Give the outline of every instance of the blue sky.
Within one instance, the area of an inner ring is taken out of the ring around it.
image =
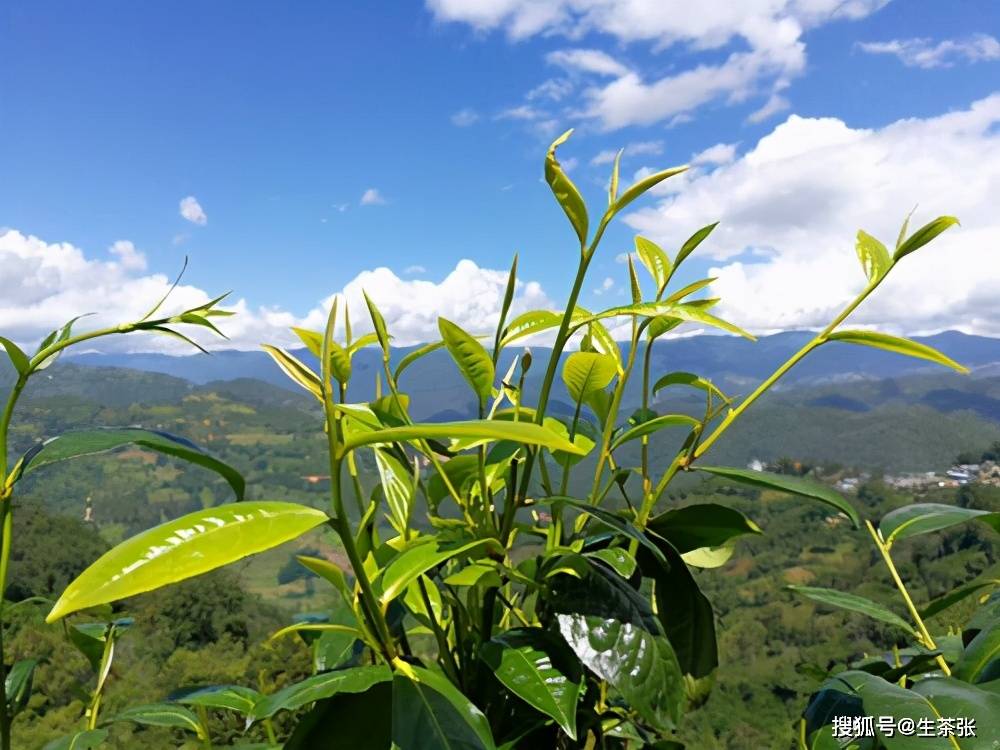
[[[609,234],[583,302],[592,308],[622,300],[625,267],[617,261],[638,229],[671,249],[702,224],[722,218],[723,230],[685,270],[682,282],[715,270],[731,318],[762,331],[817,325],[860,280],[851,241],[859,225],[891,238],[902,217],[919,202],[918,220],[964,209],[962,238],[914,271],[861,322],[920,332],[952,328],[1000,335],[1000,308],[981,309],[1000,290],[999,221],[983,197],[1000,186],[1000,59],[1000,7],[992,0],[950,3],[910,0],[801,0],[685,3],[632,0],[443,0],[384,2],[62,3],[11,1],[0,14],[0,165],[0,260],[0,325],[27,341],[76,306],[126,316],[190,255],[187,295],[232,288],[246,320],[231,329],[239,346],[278,336],[285,324],[317,320],[329,295],[343,290],[353,300],[362,285],[382,296],[405,341],[426,338],[438,313],[486,328],[500,275],[515,250],[521,253],[524,306],[558,304],[569,286],[575,251],[571,233],[540,177],[545,146],[564,128],[577,128],[561,155],[595,211],[602,209],[608,165],[598,155],[624,145],[623,173],[696,161],[696,173],[673,189],[651,196]]]

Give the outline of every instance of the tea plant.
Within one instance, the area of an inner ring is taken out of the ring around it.
[[[937,749],[992,750],[1000,746],[1000,598],[1000,580],[989,579],[960,586],[918,610],[893,560],[890,550],[904,540],[976,520],[1000,532],[1000,513],[935,503],[915,503],[889,512],[876,525],[866,519],[865,527],[906,608],[906,618],[872,600],[847,592],[815,587],[789,587],[820,604],[842,608],[892,625],[899,633],[903,646],[893,645],[892,653],[883,657],[867,657],[849,665],[849,669],[827,671],[817,692],[812,696],[800,723],[799,747],[805,750],[821,750],[826,748],[912,750]],[[977,596],[980,605],[967,623],[933,634],[926,622],[971,596]]]
[[[710,381],[688,372],[652,373],[655,341],[686,322],[754,338],[711,312],[719,299],[696,297],[712,278],[672,289],[676,269],[713,233],[714,223],[695,232],[672,256],[646,238],[636,238],[636,255],[652,280],[653,292],[644,294],[636,265],[628,260],[632,303],[593,313],[579,306],[578,298],[605,231],[616,215],[655,185],[684,172],[684,166],[656,172],[620,192],[618,159],[611,174],[608,204],[593,229],[582,197],[555,157],[568,132],[552,143],[543,172],[575,235],[577,269],[564,310],[534,310],[511,318],[518,260],[512,266],[491,347],[447,319],[438,321],[441,339],[394,359],[388,326],[374,303],[366,298],[373,332],[356,338],[343,310],[344,339],[335,341],[339,307],[333,303],[324,331],[294,330],[319,362],[318,373],[283,349],[264,347],[286,374],[313,395],[324,409],[330,479],[330,513],[285,504],[241,502],[207,509],[164,524],[115,547],[69,585],[48,616],[49,622],[201,573],[273,546],[325,522],[335,530],[350,563],[348,570],[320,557],[299,557],[302,564],[328,582],[350,610],[347,623],[313,618],[293,624],[274,637],[296,634],[315,651],[316,675],[269,695],[224,684],[200,690],[198,706],[241,713],[251,726],[284,711],[301,712],[285,748],[680,748],[671,737],[686,712],[705,702],[719,664],[712,605],[699,589],[690,567],[718,567],[731,555],[736,538],[761,530],[739,512],[714,503],[662,509],[662,495],[681,471],[697,471],[814,500],[860,524],[854,507],[829,488],[800,479],[704,464],[707,453],[735,422],[786,373],[813,350],[835,341],[890,350],[961,369],[944,355],[909,340],[840,326],[904,258],[957,222],[944,216],[908,235],[905,225],[893,252],[862,231],[856,246],[868,283],[834,320],[747,396],[733,399]],[[412,420],[405,373],[418,359],[443,348],[467,382],[479,412],[476,420],[428,424]],[[353,355],[367,345],[381,350],[380,390],[370,403],[349,402]],[[705,400],[700,416],[656,412],[654,396],[664,388],[696,388]],[[545,331],[555,336],[547,361],[535,365],[525,351],[498,377],[503,354],[518,342]],[[129,710],[130,721],[191,726],[192,711],[178,702]],[[550,398],[561,382],[575,407],[569,419],[547,414]],[[380,482],[368,491],[358,470],[362,452],[374,460]],[[640,406],[626,415],[625,388],[633,377],[642,380]],[[625,319],[630,330],[628,345],[620,349],[604,322]],[[530,367],[545,368],[536,400],[524,393]],[[667,456],[654,434],[674,430],[679,448]],[[589,489],[571,494],[582,478]]]

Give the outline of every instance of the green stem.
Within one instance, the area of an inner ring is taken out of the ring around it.
[[[934,651],[937,647],[917,609],[891,557],[888,544],[883,541],[881,535],[870,521],[866,520],[865,524],[904,602],[917,628],[920,639],[925,647]],[[951,669],[940,653],[935,659],[946,676],[951,676]]]
[[[777,369],[734,409],[732,409],[714,430],[696,449],[692,458],[697,458],[704,454],[741,414],[745,411],[795,365],[814,349],[826,342],[827,338],[878,286],[887,274],[872,282],[849,304],[841,312],[832,322]]]

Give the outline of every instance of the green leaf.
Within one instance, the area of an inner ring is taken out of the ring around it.
[[[712,232],[717,227],[719,222],[715,222],[699,229],[683,244],[676,257],[674,266],[675,270]]]
[[[995,530],[1000,532],[1000,513],[935,503],[919,503],[901,507],[886,514],[878,525],[886,545],[890,545],[897,541],[914,536],[941,530],[972,520],[982,521]]]
[[[633,575],[637,564],[635,558],[624,549],[619,547],[610,547],[586,553],[584,556],[599,560],[612,569],[623,578],[628,579]]]
[[[464,422],[422,423],[382,429],[376,432],[349,435],[345,440],[344,450],[348,451],[364,445],[426,439],[455,439],[468,438],[479,441],[496,440],[508,440],[519,443],[537,445],[554,450],[561,450],[571,453],[583,454],[581,450],[566,439],[546,428],[530,422],[513,422],[502,420],[473,420]]]
[[[857,234],[856,251],[867,278],[871,282],[882,278],[892,265],[892,261],[885,246],[879,240],[860,229]]]
[[[327,521],[326,513],[300,504],[262,501],[248,501],[204,509],[165,523],[131,538],[108,551],[67,586],[46,619],[50,623],[75,611],[126,598],[204,573],[248,556],[282,544]]]
[[[979,686],[975,686],[964,683],[953,677],[930,677],[915,682],[912,691],[921,695],[931,704],[938,715],[946,717],[964,717],[975,722],[975,737],[960,738],[958,742],[961,750],[996,750],[997,740],[1000,736],[1000,693],[984,690]],[[923,750],[927,745],[920,745],[915,750]]]
[[[254,722],[268,718],[283,710],[293,710],[307,704],[341,693],[361,693],[375,684],[392,680],[391,670],[385,665],[373,665],[356,667],[319,674],[293,684],[265,697],[255,704],[249,718]]]
[[[620,163],[624,148],[620,148],[614,158],[613,167],[609,183],[609,206],[612,206],[617,199],[619,186]]]
[[[351,604],[353,597],[344,573],[336,564],[325,559],[301,555],[297,555],[296,559],[306,568],[333,585],[341,595],[345,602]]]
[[[663,415],[641,423],[618,436],[610,445],[608,450],[613,451],[626,443],[652,434],[662,429],[670,427],[683,427],[694,428],[700,424],[698,420],[687,415]]]
[[[731,400],[717,387],[712,382],[693,373],[679,371],[666,374],[655,382],[652,391],[654,395],[664,388],[674,385],[681,385],[699,389],[716,396],[722,401],[727,403]]]
[[[244,479],[235,469],[205,452],[189,440],[160,431],[137,428],[95,428],[68,432],[40,443],[24,454],[17,478],[51,464],[83,456],[106,452],[122,446],[131,444],[184,460],[215,472],[223,477],[232,488],[238,500],[243,498],[245,487]]]
[[[329,344],[331,363],[331,371],[335,379],[342,384],[347,384],[350,379],[352,369],[350,353],[332,339]],[[318,359],[322,359],[323,334],[309,330],[293,327],[292,331],[296,334],[314,356]]]
[[[364,297],[373,325],[375,335],[383,352],[383,359],[388,360],[390,353],[390,336],[384,318],[373,301],[369,297],[366,292],[363,292]]]
[[[684,689],[690,703],[694,706],[702,704],[708,697],[719,662],[714,612],[708,599],[700,589],[690,570],[672,544],[663,542],[659,545],[665,560],[656,560],[641,552],[638,560],[644,576],[653,580],[657,616],[664,633],[675,652],[680,669],[684,676]]]
[[[262,349],[272,358],[283,372],[293,381],[311,393],[319,400],[323,401],[321,381],[319,377],[309,368],[295,357],[281,349],[270,345],[262,345]]]
[[[581,195],[576,187],[562,169],[555,155],[556,149],[568,140],[574,130],[570,129],[556,139],[549,148],[546,155],[544,172],[546,181],[573,227],[582,246],[586,244],[588,233],[588,219],[586,206]]]
[[[756,337],[741,328],[707,312],[692,302],[674,306],[668,313],[670,316],[678,318],[686,322],[698,323],[723,330],[740,336],[756,342]]]
[[[671,262],[665,251],[653,242],[640,236],[636,236],[634,241],[636,250],[640,260],[653,278],[656,285],[658,295],[662,293],[671,275]]]
[[[443,318],[438,318],[438,325],[442,338],[449,353],[458,366],[462,375],[480,399],[485,400],[490,398],[495,375],[495,370],[491,357],[483,346],[472,336],[454,323]]]
[[[697,466],[698,470],[751,486],[799,495],[817,500],[841,512],[851,520],[855,528],[860,528],[860,517],[852,505],[840,495],[824,485],[799,478],[784,475],[727,467],[715,467]]]
[[[237,685],[216,685],[192,689],[175,693],[170,696],[170,701],[184,705],[202,706],[208,708],[232,710],[244,715],[250,715],[255,706],[263,697],[261,693],[250,688]]]
[[[129,707],[114,716],[110,721],[128,721],[144,725],[177,728],[196,733],[200,739],[204,737],[203,730],[197,717],[189,710],[179,705],[166,703],[158,703]]]
[[[691,505],[667,511],[651,519],[647,525],[648,529],[668,541],[681,554],[701,548],[721,546],[742,535],[763,533],[760,527],[737,510],[713,503]]]
[[[562,379],[574,401],[581,402],[587,394],[603,389],[612,381],[617,373],[616,363],[611,356],[590,352],[574,352],[567,357],[562,368]]]
[[[660,171],[647,176],[639,180],[626,190],[622,194],[609,210],[608,215],[613,216],[647,191],[661,182],[671,177],[685,172],[689,167],[681,166]],[[679,265],[680,259],[676,261]]]
[[[444,347],[445,343],[443,340],[426,344],[406,354],[399,362],[394,372],[394,379],[398,382],[402,373],[410,366],[420,359],[427,355]]]
[[[925,620],[936,615],[984,588],[994,588],[1000,585],[1000,579],[993,579],[989,580],[973,583],[958,588],[928,604],[920,613],[921,618]]]
[[[958,218],[951,216],[940,216],[917,230],[898,247],[894,253],[893,260],[896,261],[925,245],[951,227],[959,224]]]
[[[591,505],[571,497],[561,496],[553,496],[537,500],[539,504],[550,504],[554,506],[567,505],[579,511],[595,518],[602,523],[620,534],[639,543],[660,560],[666,563],[659,547],[631,523],[613,512],[602,507]]]
[[[952,670],[952,676],[956,679],[971,683],[982,682],[1000,678],[1000,620],[996,620],[978,633],[966,647],[961,657]]]
[[[329,747],[331,742],[343,748],[363,748],[367,750],[390,750],[391,742],[392,698],[392,682],[381,682],[360,693],[340,693],[330,698],[319,701],[298,721],[291,736],[284,745],[284,750],[316,750]]]
[[[819,603],[862,614],[879,621],[898,627],[916,638],[917,634],[911,625],[896,614],[877,603],[866,598],[856,595],[831,589],[803,586],[788,586],[789,589]]]
[[[636,269],[631,255],[627,255],[626,259],[630,283],[631,298],[633,305],[637,305],[641,303],[642,297],[642,292],[640,283]]]
[[[709,286],[718,279],[715,276],[695,281],[678,290],[665,299],[663,303],[670,304],[679,303],[687,297]]]
[[[27,355],[12,341],[4,337],[0,336],[0,343],[6,351],[9,358],[17,373],[22,376],[27,374],[30,369],[30,361]]]
[[[496,750],[489,724],[483,713],[445,678],[426,669],[403,664],[393,679],[392,722],[393,747],[399,750]]]
[[[559,326],[562,319],[562,314],[546,310],[534,310],[523,313],[512,320],[505,328],[501,340],[501,345],[505,346],[515,341]]]
[[[517,283],[517,273],[518,255],[515,253],[508,276],[504,297],[502,302],[495,335],[494,340],[494,356],[498,356],[501,337],[510,308],[516,291]]]
[[[848,330],[831,333],[828,337],[827,341],[841,341],[847,343],[867,346],[926,360],[948,367],[964,374],[970,372],[967,368],[951,359],[933,348],[914,341],[877,332],[861,330]]]
[[[93,750],[99,747],[107,738],[109,733],[107,729],[95,729],[72,733],[51,741],[44,746],[42,750]]]
[[[5,691],[7,704],[5,709],[10,716],[14,717],[26,707],[32,691],[34,671],[38,663],[37,659],[23,659],[14,663],[7,671],[5,679]]]
[[[626,702],[648,722],[657,729],[668,730],[679,723],[684,698],[683,677],[675,654],[668,640],[631,623],[584,614],[558,614],[557,619],[560,632],[570,647],[591,671],[614,687]]]
[[[413,469],[404,464],[386,450],[375,448],[374,452],[376,464],[381,482],[381,487],[389,509],[389,518],[392,526],[400,534],[404,534],[409,527],[411,514],[416,491]]]
[[[512,692],[531,706],[554,719],[571,739],[576,739],[576,710],[582,689],[583,677],[580,663],[574,654],[560,638],[541,628],[521,628],[508,631],[483,644],[480,655],[484,662],[492,669],[498,680]]]
[[[380,599],[385,606],[402,593],[410,583],[433,568],[457,556],[471,553],[484,547],[495,553],[503,552],[497,540],[491,538],[477,540],[455,547],[442,547],[440,542],[436,540],[420,543],[404,551],[388,565],[382,577],[382,593]]]

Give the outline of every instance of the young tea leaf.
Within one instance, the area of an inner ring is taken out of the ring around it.
[[[862,330],[845,330],[832,333],[827,338],[831,341],[839,341],[852,344],[867,346],[934,362],[965,374],[969,372],[967,368],[951,359],[933,348],[914,341],[877,332]]]
[[[909,537],[941,530],[972,520],[978,520],[990,526],[996,531],[1000,531],[1000,513],[935,503],[919,503],[901,507],[886,514],[879,524],[879,530],[886,544],[890,546],[895,542]]]
[[[574,401],[580,402],[590,393],[601,390],[607,386],[613,380],[617,373],[617,366],[614,358],[608,355],[590,352],[574,352],[567,357],[562,370],[562,378],[570,395]]]
[[[915,629],[898,615],[892,612],[881,605],[866,598],[845,592],[823,588],[803,586],[788,586],[789,589],[819,603],[862,614],[885,623],[896,626],[912,636],[917,637]]]
[[[894,253],[893,260],[897,261],[920,248],[951,227],[959,224],[958,218],[951,216],[942,216],[933,220],[916,231],[901,244]]]
[[[641,236],[636,236],[634,240],[636,251],[641,261],[654,280],[657,290],[657,295],[662,294],[671,274],[671,263],[665,251],[653,242]]]
[[[492,359],[484,347],[474,337],[452,322],[444,318],[438,318],[438,324],[442,339],[449,353],[458,366],[462,375],[480,399],[485,400],[490,398],[495,375],[495,370]]]
[[[856,251],[867,278],[871,282],[882,278],[892,265],[892,261],[886,248],[879,240],[860,229],[857,234]]]
[[[577,188],[565,173],[556,159],[555,153],[557,148],[568,140],[572,133],[572,129],[567,131],[554,141],[549,148],[546,156],[544,173],[545,178],[557,200],[571,222],[582,247],[586,244],[588,233],[588,219],[586,207],[582,197]]]

